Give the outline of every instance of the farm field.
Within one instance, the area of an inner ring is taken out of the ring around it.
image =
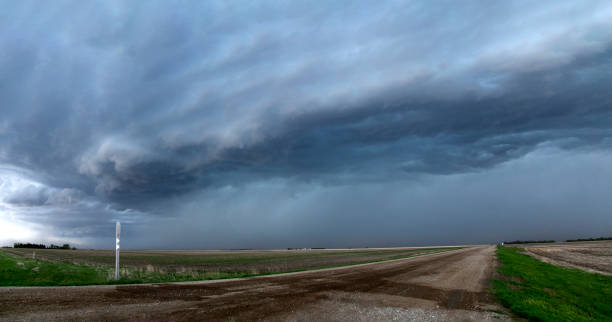
[[[169,282],[178,281],[187,281],[243,277],[341,266],[409,257],[457,249],[457,247],[425,247],[417,248],[365,249],[339,250],[284,250],[262,251],[121,251],[121,283]],[[114,252],[110,250],[70,250],[9,248],[1,250],[12,257],[5,257],[6,262],[11,258],[20,262],[21,267],[12,267],[18,272],[28,267],[32,269],[39,266],[32,259],[34,252],[37,261],[44,263],[48,261],[64,265],[55,267],[56,274],[60,274],[62,270],[86,269],[90,266],[89,276],[96,276],[89,280],[89,284],[98,284],[113,283],[112,278],[114,270]],[[27,280],[11,281],[7,280],[11,274],[5,274],[4,280],[0,279],[0,285],[86,285],[88,281],[62,279],[62,284],[55,284],[50,280],[36,280],[29,284]],[[72,267],[66,265],[77,265]]]
[[[510,319],[489,292],[490,280],[495,271],[495,246],[477,246],[427,255],[361,265],[279,275],[270,275],[245,279],[145,285],[107,285],[64,288],[60,287],[28,288],[8,287],[0,288],[0,321],[27,320],[170,320],[247,321],[263,320],[270,321],[319,321],[323,320],[348,321],[419,320],[501,321]]]
[[[590,273],[583,270],[553,265],[536,259],[531,251],[551,247],[557,251],[589,255],[605,264],[611,242],[589,242],[584,243],[533,245],[514,247],[477,246],[385,249],[244,251],[126,251],[123,272],[133,275],[122,279],[118,285],[95,285],[75,287],[0,287],[0,320],[67,320],[80,319],[129,320],[191,320],[205,318],[212,321],[247,320],[295,321],[322,320],[365,321],[380,320],[436,320],[501,321],[522,318],[549,321],[566,320],[587,321],[604,319],[612,314],[612,276]],[[37,250],[36,260],[31,259],[32,249],[4,249],[0,254],[0,265],[20,271],[22,280],[42,274],[56,278],[75,276],[91,277],[92,272],[107,272],[96,284],[112,284],[112,251],[87,251]],[[73,285],[74,281],[65,280],[60,285]],[[321,267],[331,267],[323,270],[308,270]],[[254,276],[228,280],[223,278]],[[137,282],[142,285],[120,285]],[[366,263],[349,266],[345,263]],[[276,274],[284,271],[294,272],[286,274]],[[158,284],[142,284],[150,281]],[[33,285],[55,285],[41,283]]]
[[[597,273],[605,275],[612,275],[612,241],[592,241],[587,242],[578,242],[546,244],[524,245],[519,246],[525,249],[527,254],[532,256],[542,261],[556,265],[581,269],[588,272]]]
[[[612,276],[585,272],[584,270],[554,265],[537,260],[522,248],[516,247],[498,247],[497,254],[501,265],[498,269],[500,276],[494,280],[494,288],[496,296],[504,306],[509,308],[516,314],[527,319],[537,321],[598,321],[609,320],[612,316]]]

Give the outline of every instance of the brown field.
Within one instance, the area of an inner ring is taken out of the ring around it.
[[[488,291],[489,282],[495,271],[495,246],[479,246],[446,252],[390,261],[322,270],[230,280],[164,284],[87,286],[81,287],[0,287],[0,320],[174,320],[241,321],[265,320],[276,321],[317,321],[324,320],[347,321],[414,320],[448,320],[459,321],[508,320]]]
[[[332,249],[297,250],[283,250],[207,251],[144,250],[132,251],[121,251],[121,267],[160,272],[177,271],[181,272],[190,271],[259,274],[273,273],[341,266],[415,256],[454,249],[458,247],[416,247],[412,248]],[[114,267],[115,254],[113,250],[73,250],[9,248],[1,250],[9,253],[24,257],[32,257],[33,252],[37,253],[35,258],[40,259],[110,267]]]
[[[612,275],[612,241],[594,241],[590,242],[582,242],[560,243],[524,245],[517,246],[526,249],[528,254],[542,261],[557,265],[581,269],[589,272],[607,275]]]

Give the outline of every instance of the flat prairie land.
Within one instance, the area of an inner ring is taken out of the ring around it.
[[[498,268],[498,277],[493,281],[495,295],[502,304],[520,317],[535,321],[609,321],[612,316],[612,276],[586,272],[581,269],[565,267],[543,262],[526,253],[525,248],[513,247],[497,247],[497,257],[501,264]]]
[[[458,249],[458,247],[423,247],[419,248],[389,248],[385,249],[313,250],[230,251],[121,251],[121,275],[124,283],[164,282],[217,279],[242,277],[334,267],[373,262],[404,258]],[[91,284],[101,284],[99,281],[112,280],[115,256],[113,250],[67,250],[45,249],[10,249],[1,249],[15,258],[22,258],[22,266],[26,261],[34,267],[37,263],[29,263],[35,253],[36,260],[67,264],[84,265],[99,268],[100,275]],[[16,285],[7,283],[0,281],[0,285]],[[86,284],[85,281],[77,284]],[[67,265],[64,269],[70,269]]]
[[[80,287],[0,287],[0,321],[103,320],[189,320],[224,321],[405,321],[409,320],[426,321],[436,320],[455,321],[497,321],[510,320],[489,292],[490,282],[495,270],[495,246],[480,246],[362,265],[241,279],[165,284],[84,286]],[[382,256],[398,256],[396,252],[401,250],[391,249]],[[284,256],[300,252],[276,252],[274,256]],[[328,256],[340,256],[329,250]],[[351,255],[364,259],[359,253]]]
[[[526,250],[526,254],[530,255],[542,261],[555,265],[581,269],[588,272],[606,275],[612,275],[612,241],[590,241],[586,242],[571,242],[548,244],[519,245]]]

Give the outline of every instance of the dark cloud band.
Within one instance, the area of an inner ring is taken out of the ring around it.
[[[199,204],[202,198],[216,211],[201,216],[218,218],[225,188],[248,189],[277,180],[298,190],[308,187],[353,187],[417,182],[425,177],[463,176],[476,172],[488,173],[509,162],[518,162],[543,149],[557,148],[576,154],[610,148],[612,133],[612,95],[607,87],[612,81],[612,7],[606,1],[525,3],[435,2],[355,5],[347,2],[309,4],[265,2],[254,5],[228,2],[188,3],[179,6],[153,1],[139,4],[116,2],[64,2],[48,8],[38,2],[5,3],[0,13],[0,95],[3,99],[0,126],[0,164],[10,170],[1,171],[0,210],[5,216],[43,218],[52,227],[73,228],[85,235],[85,226],[101,227],[109,220],[160,221],[195,213],[176,202]],[[341,197],[330,208],[344,209],[349,203]],[[300,213],[294,207],[286,206],[290,214]],[[184,210],[175,214],[170,205]]]

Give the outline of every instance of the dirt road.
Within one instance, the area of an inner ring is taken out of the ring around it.
[[[0,320],[67,320],[76,319],[99,320],[119,319],[140,320],[216,320],[220,321],[239,320],[346,320],[357,321],[386,320],[470,320],[507,319],[507,317],[491,311],[500,309],[486,290],[495,265],[494,246],[483,246],[414,258],[327,270],[227,281],[150,285],[34,288],[0,288]]]

